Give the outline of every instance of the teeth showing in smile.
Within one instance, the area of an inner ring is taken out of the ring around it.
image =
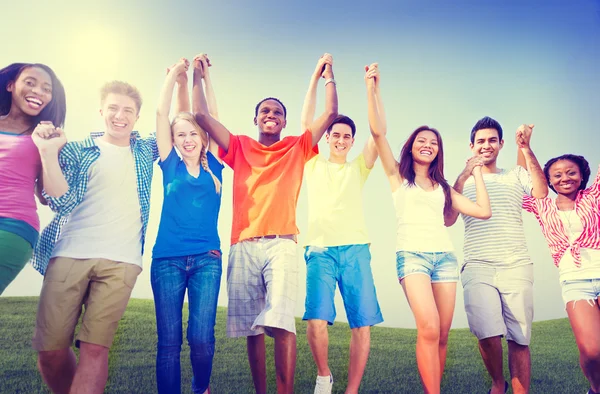
[[[422,155],[431,156],[432,152],[425,150],[423,150],[419,152],[421,156]]]
[[[195,149],[195,145],[188,145],[183,147],[184,150],[190,152],[188,151],[193,151]]]
[[[118,128],[122,128],[126,127],[126,123],[123,123],[113,122],[113,126],[117,127]]]
[[[266,127],[267,126],[273,127],[277,124],[276,123],[272,121],[269,121],[265,122]]]
[[[27,97],[25,98],[28,103],[38,108],[42,106],[43,102],[40,100],[34,97]]]

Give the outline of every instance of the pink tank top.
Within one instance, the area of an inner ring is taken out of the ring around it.
[[[40,226],[34,194],[35,182],[41,170],[41,161],[38,150],[30,135],[17,135],[0,131],[0,218],[9,218],[24,221],[38,231]]]

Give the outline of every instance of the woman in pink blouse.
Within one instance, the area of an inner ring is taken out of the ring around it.
[[[523,207],[537,217],[552,254],[553,260],[559,271],[562,295],[580,354],[580,365],[591,386],[590,394],[600,393],[600,225],[600,169],[592,185],[586,188],[590,175],[590,168],[586,159],[581,156],[567,154],[549,160],[543,168],[550,188],[557,194],[556,198],[535,199],[528,196],[524,196]]]
[[[39,223],[34,193],[42,189],[40,184],[42,164],[38,150],[31,137],[32,131],[41,121],[50,122],[57,126],[63,126],[66,112],[64,88],[52,70],[47,66],[42,64],[14,63],[0,70],[0,295],[17,275],[31,257],[33,249],[38,237]]]

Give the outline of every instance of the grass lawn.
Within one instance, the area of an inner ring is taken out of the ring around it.
[[[106,393],[156,393],[155,375],[156,333],[153,301],[132,299],[122,320],[110,353],[109,376]],[[2,297],[0,303],[0,393],[48,393],[36,368],[36,354],[31,348],[37,301],[37,297]],[[586,393],[589,387],[579,368],[577,350],[569,324],[566,318],[535,323],[533,328],[532,355],[532,393]],[[416,330],[374,327],[372,331],[371,352],[360,393],[422,393],[415,359]],[[442,384],[442,393],[486,393],[491,384],[479,355],[476,340],[467,329],[453,329],[450,333],[447,365]],[[231,339],[225,337],[226,308],[219,308],[217,316],[216,339],[217,346],[211,383],[212,393],[253,393],[253,388],[246,354],[245,339]],[[329,329],[330,340],[329,357],[335,381],[333,393],[343,393],[347,375],[350,332],[347,324],[337,323]],[[297,393],[313,393],[316,370],[305,336],[306,324],[297,319],[298,351],[295,388]],[[190,392],[191,372],[189,361],[189,350],[184,343],[182,354],[182,386],[185,392]],[[273,340],[267,339],[267,364],[269,392],[275,393],[275,376],[273,356]],[[509,377],[505,359],[505,377]]]

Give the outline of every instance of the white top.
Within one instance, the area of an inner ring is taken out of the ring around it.
[[[490,201],[493,216],[487,220],[478,219],[470,216],[462,215],[465,226],[464,245],[464,263],[473,266],[492,266],[498,268],[508,268],[532,263],[527,248],[522,219],[522,203],[524,194],[530,195],[532,187],[530,177],[527,171],[519,166],[510,170],[500,170],[500,172],[491,174],[485,173],[483,177]],[[476,190],[473,177],[470,177],[465,183],[463,195],[476,202]]]
[[[433,191],[428,192],[416,185],[410,186],[406,180],[392,193],[397,219],[397,234],[396,251],[426,252],[448,252],[454,249],[447,230],[444,224],[444,213],[445,196],[442,187],[438,185]]]
[[[95,142],[100,150],[100,156],[89,168],[87,191],[82,201],[72,212],[63,228],[53,251],[52,257],[65,257],[81,259],[100,258],[142,266],[141,244],[142,232],[142,224],[141,213],[137,191],[137,181],[134,158],[130,146],[121,147],[110,144],[98,138]]]
[[[600,278],[600,250],[588,248],[580,248],[581,262],[581,266],[577,267],[574,262],[571,252],[569,247],[565,252],[558,265],[560,281],[587,279],[593,279]],[[573,211],[559,211],[558,212],[570,242],[571,243],[579,237],[583,231],[583,224],[579,216]]]

